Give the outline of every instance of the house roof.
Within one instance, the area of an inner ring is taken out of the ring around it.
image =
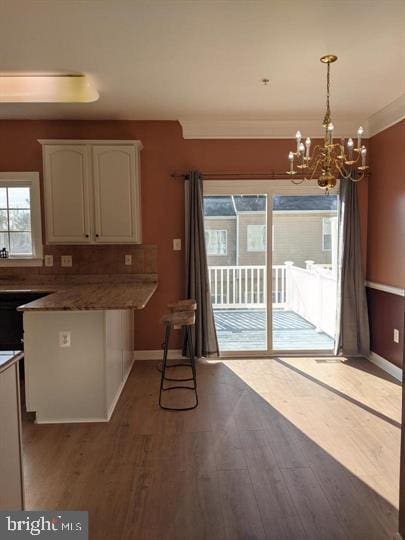
[[[315,210],[320,211],[337,210],[337,195],[320,196],[316,195],[310,196],[293,196],[275,195],[273,201],[273,210],[294,211],[308,211]]]
[[[266,198],[264,195],[239,195],[233,197],[233,202],[231,196],[210,196],[204,197],[204,216],[234,216],[240,212],[257,212],[265,210]],[[293,196],[275,195],[273,201],[273,209],[276,211],[332,211],[337,209],[337,196],[333,195],[325,196]]]
[[[228,196],[209,196],[204,198],[204,216],[235,216],[236,214],[234,206],[232,201],[232,197]]]

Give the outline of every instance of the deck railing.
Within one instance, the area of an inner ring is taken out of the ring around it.
[[[318,331],[322,331],[333,337],[335,333],[336,301],[336,275],[329,264],[316,264],[312,261],[306,261],[306,268],[295,267],[293,262],[288,261],[283,265],[273,265],[272,270],[272,308],[283,308],[293,311],[316,326]],[[267,287],[266,266],[209,266],[209,279],[213,309],[226,309],[267,308]]]
[[[265,308],[267,304],[267,289],[266,266],[209,266],[209,279],[212,303],[214,308]],[[276,265],[272,267],[273,279],[273,307],[284,307],[286,300],[286,265]]]

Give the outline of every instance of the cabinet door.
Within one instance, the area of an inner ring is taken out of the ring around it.
[[[95,236],[96,242],[107,243],[115,243],[140,242],[140,206],[139,173],[139,161],[137,148],[130,146],[109,146],[98,145],[93,147],[93,168],[95,211]]]
[[[44,147],[44,174],[47,241],[51,243],[87,243],[91,241],[89,191],[89,160],[87,147],[83,145],[49,145]]]
[[[18,370],[18,363],[11,366],[0,374],[0,476],[1,480],[0,499],[0,508],[3,510],[15,510],[23,508],[23,477],[21,457],[21,443],[20,404]]]

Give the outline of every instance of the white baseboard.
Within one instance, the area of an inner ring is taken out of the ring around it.
[[[370,361],[395,378],[401,382],[402,382],[403,370],[390,362],[376,353],[370,351],[369,359]]]
[[[139,350],[134,352],[134,356],[135,360],[163,360],[163,350]],[[180,350],[168,350],[168,359],[182,359],[183,357]]]
[[[77,423],[93,423],[108,422],[108,418],[92,417],[82,417],[72,418],[50,419],[45,419],[47,418],[42,419],[37,416],[33,423],[40,424],[54,424]]]

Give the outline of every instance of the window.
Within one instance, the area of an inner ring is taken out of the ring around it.
[[[20,262],[22,264],[35,264],[42,265],[42,238],[40,212],[39,183],[39,173],[14,173],[0,173],[0,249],[6,248],[8,255],[8,259],[0,258],[0,264],[11,264]]]
[[[266,225],[247,225],[247,251],[252,252],[262,252],[266,250]]]
[[[209,229],[205,231],[205,236],[207,251],[207,255],[227,255],[227,230],[221,230]]]
[[[331,251],[332,247],[332,219],[330,218],[323,218],[322,221],[322,251]]]

